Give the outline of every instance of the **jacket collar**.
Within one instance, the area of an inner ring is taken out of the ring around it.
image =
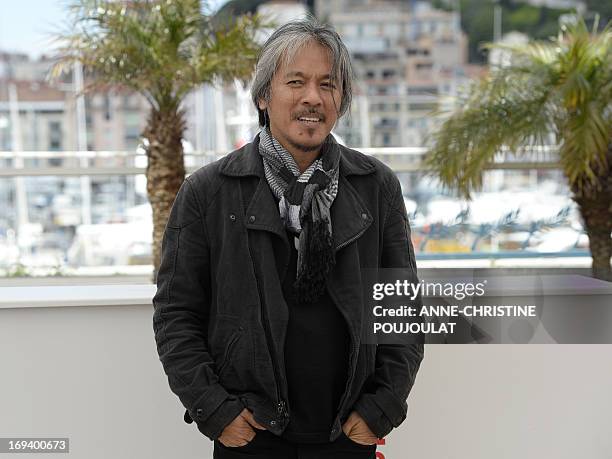
[[[259,139],[259,132],[251,142],[245,145],[241,148],[229,154],[226,159],[220,167],[220,173],[229,176],[239,177],[246,176],[252,176],[265,177],[262,160],[258,151]],[[375,166],[366,156],[357,154],[349,148],[339,145],[340,149],[340,174],[345,176],[352,175],[366,175],[375,171]]]
[[[340,145],[340,172],[338,193],[331,208],[332,228],[334,247],[338,250],[362,235],[372,222],[373,218],[360,196],[346,177],[350,175],[365,175],[375,171],[375,165],[366,157]],[[246,215],[246,226],[250,229],[269,231],[277,235],[286,241],[286,231],[280,217],[276,200],[266,180],[262,160],[258,151],[259,133],[252,142],[231,153],[220,167],[220,172],[225,175],[236,177],[257,176],[260,180],[247,208]]]

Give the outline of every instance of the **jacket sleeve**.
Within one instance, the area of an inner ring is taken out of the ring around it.
[[[200,206],[188,178],[183,183],[173,204],[163,237],[161,259],[157,280],[157,291],[153,298],[154,311],[153,324],[158,354],[172,390],[187,410],[185,420],[193,419],[201,432],[212,440],[216,439],[230,422],[239,415],[244,406],[237,397],[228,393],[219,383],[213,360],[207,348],[207,331],[211,296],[209,254],[209,245]]]
[[[406,419],[407,409],[407,399],[424,355],[422,334],[416,344],[377,344],[374,380],[371,391],[362,393],[353,408],[364,420],[372,432],[379,438],[386,436],[394,427],[398,427]],[[386,216],[384,226],[381,268],[404,268],[409,275],[411,283],[418,283],[414,251],[410,237],[410,229],[400,184],[394,174],[390,180],[388,196],[389,209]],[[419,294],[413,305],[420,308],[422,304],[422,298]]]

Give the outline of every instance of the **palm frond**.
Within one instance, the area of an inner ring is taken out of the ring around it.
[[[546,142],[547,137],[554,136],[559,144],[560,163],[571,184],[580,187],[592,185],[607,167],[605,155],[612,136],[612,28],[609,23],[599,35],[590,32],[580,18],[575,24],[564,26],[556,40],[549,42],[536,42],[520,45],[488,44],[489,49],[497,48],[510,53],[510,64],[492,69],[489,76],[471,85],[468,91],[458,100],[457,108],[450,113],[438,113],[446,119],[432,136],[432,146],[426,158],[426,164],[448,187],[456,187],[464,196],[481,186],[481,172],[503,145],[515,151],[522,145]]]
[[[487,43],[483,45],[483,48],[490,50],[497,49],[508,52],[513,56],[513,65],[517,65],[521,61],[526,61],[529,63],[535,63],[549,65],[555,61],[557,54],[557,50],[554,43],[542,42],[533,42],[526,44],[502,43]]]
[[[247,80],[253,72],[259,48],[255,40],[255,35],[257,31],[268,28],[268,24],[264,22],[259,15],[244,15],[227,27],[212,31],[210,35],[203,37],[190,57],[191,77],[179,82],[179,93],[188,90],[189,86],[195,81],[214,83],[218,78],[225,82],[235,78]]]
[[[184,95],[201,83],[210,82],[219,76],[227,80],[233,78],[247,78],[252,71],[258,47],[254,39],[254,33],[263,24],[256,18],[240,18],[233,27],[226,30],[215,31],[211,25],[211,18],[201,13],[201,0],[132,0],[126,3],[113,0],[77,0],[70,5],[72,19],[70,29],[57,38],[61,44],[57,61],[51,71],[51,78],[58,78],[61,73],[71,69],[73,63],[79,60],[96,81],[90,88],[109,85],[121,85],[141,92],[157,107],[176,108]]]
[[[506,69],[493,73],[480,81],[473,84],[458,102],[458,108],[442,124],[432,137],[432,145],[426,157],[426,164],[429,170],[439,176],[448,187],[455,187],[463,194],[469,197],[470,191],[481,187],[482,172],[486,165],[492,161],[496,153],[504,146],[515,149],[522,145],[541,144],[554,127],[554,118],[550,101],[551,95],[549,88],[550,73],[537,72],[529,74],[522,70]]]
[[[612,125],[610,115],[612,104],[610,88],[612,87],[612,55],[609,47],[612,42],[612,29],[609,23],[601,34],[591,34],[582,20],[576,23],[563,29],[563,34],[559,41],[564,50],[559,59],[561,72],[559,91],[563,106],[567,115],[561,128],[563,140],[560,150],[560,161],[566,175],[573,186],[582,189],[596,184],[598,174],[607,170],[606,155],[608,144],[612,136]]]

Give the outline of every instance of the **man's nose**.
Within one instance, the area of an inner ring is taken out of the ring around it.
[[[312,82],[305,85],[304,91],[303,93],[301,102],[306,105],[318,106],[322,104],[322,100],[321,89],[317,82]]]

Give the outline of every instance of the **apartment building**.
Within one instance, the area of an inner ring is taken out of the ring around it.
[[[317,16],[332,23],[347,45],[352,56],[357,78],[356,87],[356,101],[349,115],[339,123],[338,131],[350,145],[392,147],[422,145],[436,122],[431,113],[437,109],[445,96],[456,94],[458,86],[465,83],[474,70],[467,65],[467,38],[460,28],[458,13],[433,9],[428,2],[406,2],[387,0],[343,0],[336,2],[315,2]]]
[[[87,94],[84,99],[85,113],[79,121],[72,72],[51,83],[46,78],[54,61],[44,56],[36,60],[20,54],[0,53],[0,151],[52,151],[63,152],[85,149],[91,151],[135,151],[141,140],[140,134],[145,125],[149,107],[145,99],[136,93],[121,88]],[[28,197],[21,207],[29,216],[30,221],[69,227],[82,223],[80,213],[69,211],[77,208],[81,197],[80,178],[48,176],[24,177],[24,184]],[[91,180],[92,222],[106,221],[114,210],[113,205],[118,202],[134,205],[143,200],[135,194],[135,176],[116,177],[93,176]],[[0,222],[0,227],[12,227],[16,218],[14,184],[8,180],[0,182],[0,206],[10,210]],[[23,158],[23,166],[55,168],[78,167],[83,163],[77,158],[57,157]],[[113,158],[99,157],[88,160],[89,167],[106,166],[125,167],[133,165],[129,158],[118,156]],[[85,142],[78,142],[78,128],[85,130]],[[0,164],[11,166],[17,164],[8,159],[2,159]],[[90,82],[85,75],[85,85]]]
[[[66,74],[58,81],[50,83],[47,77],[54,60],[44,55],[35,60],[20,54],[0,53],[0,121],[0,145],[0,149],[12,150],[11,141],[15,134],[10,122],[9,97],[11,85],[15,85],[14,100],[19,112],[20,145],[22,150],[45,150],[54,151],[79,149],[77,139],[77,123],[75,90],[72,73]],[[142,96],[126,89],[116,88],[112,90],[86,94],[85,100],[86,150],[97,150],[134,151],[140,141],[140,133],[145,126],[148,104]],[[85,84],[90,83],[85,74]]]

